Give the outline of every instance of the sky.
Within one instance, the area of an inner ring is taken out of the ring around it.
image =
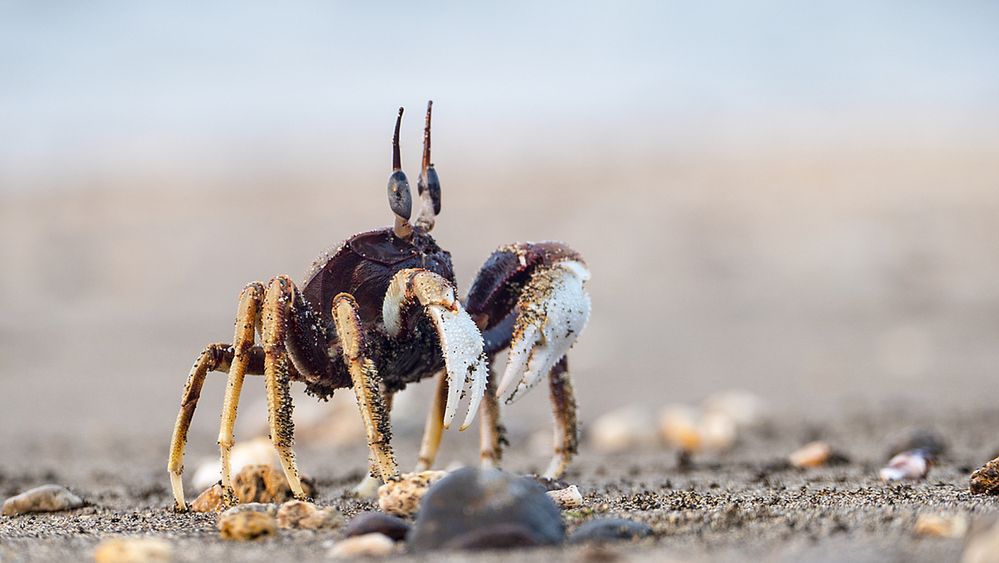
[[[885,122],[934,129],[995,128],[999,93],[999,4],[992,2],[616,2],[394,3],[303,2],[287,3],[228,2],[196,3],[55,2],[0,2],[0,168],[43,172],[55,165],[148,152],[195,153],[209,146],[297,146],[321,139],[364,143],[384,137],[397,106],[419,107],[431,97],[456,136],[480,140],[495,137],[498,143],[551,143],[551,136],[530,134],[552,130],[570,136],[603,130],[622,143],[646,129],[680,137],[694,131],[753,132],[774,127],[820,132]]]

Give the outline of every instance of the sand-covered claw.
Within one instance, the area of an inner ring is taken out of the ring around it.
[[[464,394],[469,394],[468,412],[459,430],[465,430],[473,421],[485,392],[488,373],[482,338],[478,328],[456,297],[454,288],[448,280],[433,272],[419,269],[408,269],[398,272],[392,279],[383,304],[383,323],[390,336],[397,336],[402,330],[402,318],[406,308],[417,303],[422,305],[424,312],[433,322],[439,338],[444,358],[448,384],[448,392],[443,421],[444,427],[448,428],[456,415],[458,404]]]
[[[515,309],[517,314],[511,342],[508,364],[497,390],[497,396],[510,403],[536,384],[549,373],[556,363],[565,356],[585,327],[590,314],[590,299],[584,288],[584,284],[589,278],[589,271],[583,263],[573,260],[567,260],[536,270],[521,293]]]

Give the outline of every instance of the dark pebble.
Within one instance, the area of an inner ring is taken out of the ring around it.
[[[947,443],[938,435],[930,431],[922,430],[913,433],[907,440],[896,445],[890,452],[889,458],[908,450],[923,450],[931,460],[939,457],[947,451]]]
[[[569,538],[569,543],[574,544],[593,542],[602,543],[606,542],[625,541],[651,536],[654,532],[649,525],[631,520],[612,518],[614,519],[597,519],[589,521],[580,526]]]
[[[526,527],[516,524],[499,524],[492,526],[473,530],[450,540],[444,545],[443,549],[480,550],[528,547],[544,545],[543,539]]]
[[[347,526],[345,532],[346,537],[358,536],[370,533],[380,533],[396,541],[404,540],[410,527],[406,521],[398,517],[378,512],[362,512],[350,521]]]
[[[566,536],[559,509],[545,493],[545,488],[530,478],[520,477],[497,470],[481,470],[473,468],[464,468],[454,472],[431,486],[421,502],[421,507],[414,524],[408,535],[409,547],[415,551],[448,548],[497,548],[560,544]]]

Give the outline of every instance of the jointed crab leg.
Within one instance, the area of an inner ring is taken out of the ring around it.
[[[480,423],[480,463],[483,468],[498,468],[502,455],[502,446],[506,443],[505,428],[500,420],[500,406],[496,391],[496,381],[490,374],[486,389],[482,407],[483,410]]]
[[[333,298],[332,314],[342,349],[344,358],[351,376],[354,390],[366,429],[368,443],[381,479],[385,480],[398,475],[398,468],[390,445],[391,436],[389,418],[383,401],[381,378],[371,360],[365,357],[363,334],[358,313],[358,306],[353,297],[346,293],[342,293]]]
[[[198,357],[188,377],[182,397],[181,405],[172,436],[169,460],[167,469],[170,474],[172,489],[178,510],[186,510],[182,481],[184,450],[186,445],[188,432],[206,376],[209,371],[228,370],[233,356],[232,348],[226,343],[209,344]]]
[[[563,357],[554,367],[549,374],[550,386],[550,394],[554,419],[554,456],[543,476],[550,479],[556,479],[562,476],[578,449],[578,438],[576,404],[572,385],[568,371],[568,362],[567,357]]]
[[[463,390],[470,391],[469,410],[459,430],[464,430],[471,424],[484,394],[488,376],[482,338],[477,326],[458,301],[452,284],[438,274],[423,269],[403,269],[393,276],[383,302],[383,322],[389,336],[397,336],[401,330],[403,310],[409,305],[419,303],[433,322],[437,331],[444,357],[448,381],[448,393],[443,418],[443,428],[448,428],[454,419]]]
[[[271,439],[277,452],[290,487],[295,497],[299,499],[305,499],[293,451],[294,439],[293,407],[290,395],[290,374],[292,369],[285,344],[287,337],[291,305],[294,295],[293,282],[287,276],[278,276],[270,283],[265,296],[263,307],[262,333],[265,356],[264,371]]]
[[[446,371],[441,371],[437,377],[437,382],[430,410],[428,414],[415,469],[416,472],[426,471],[432,467],[439,449],[442,436],[445,405],[448,393],[448,383]]]
[[[254,336],[264,298],[264,286],[259,282],[253,282],[245,287],[240,296],[233,343],[234,354],[229,372],[223,406],[218,443],[220,448],[221,478],[225,503],[230,504],[234,499],[231,481],[231,452],[234,442],[234,428],[240,395],[254,342]]]

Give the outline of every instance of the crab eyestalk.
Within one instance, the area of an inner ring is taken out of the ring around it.
[[[409,222],[412,211],[412,199],[407,177],[401,168],[401,158],[399,140],[401,121],[404,109],[400,106],[395,126],[393,138],[393,170],[388,182],[387,191],[390,207],[395,215],[395,223],[393,229],[396,236],[405,239],[411,238],[413,233],[412,226]]]
[[[418,179],[418,190],[422,203],[421,212],[416,223],[425,230],[429,231],[433,228],[436,216],[441,212],[441,190],[438,176],[431,161],[431,131],[432,101],[428,101],[424,134],[423,155],[421,173]]]

